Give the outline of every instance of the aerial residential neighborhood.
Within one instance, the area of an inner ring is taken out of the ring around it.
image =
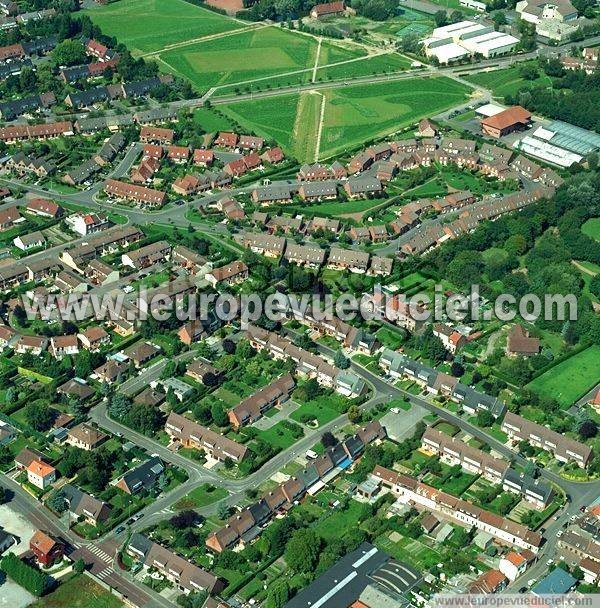
[[[244,0],[0,0],[0,604],[17,608],[434,608],[441,602],[593,603],[600,590],[600,8],[595,0],[351,0],[328,2]]]

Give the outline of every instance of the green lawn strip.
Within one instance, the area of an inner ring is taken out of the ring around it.
[[[72,577],[61,584],[56,590],[30,605],[30,608],[121,608],[123,605],[119,599],[90,578],[84,575]]]
[[[175,509],[180,509],[201,508],[222,500],[228,496],[228,492],[224,488],[216,487],[207,483],[193,490],[175,504]]]
[[[540,71],[540,75],[537,79],[531,80],[526,80],[521,77],[521,71],[524,66],[537,64],[520,63],[520,64],[504,69],[470,75],[465,76],[465,79],[473,83],[492,90],[494,96],[503,98],[508,95],[514,95],[522,88],[530,88],[542,86],[552,86],[552,80]]]

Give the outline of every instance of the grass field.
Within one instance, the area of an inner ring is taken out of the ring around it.
[[[261,27],[256,29],[190,44],[160,53],[160,60],[167,69],[185,77],[199,90],[204,90],[209,87],[231,85],[259,79],[266,79],[291,72],[312,68],[317,60],[318,45],[316,38],[276,27]],[[318,64],[323,65],[360,57],[366,53],[360,46],[342,46],[323,41],[319,53]],[[271,82],[271,86],[277,85]]]
[[[434,115],[465,100],[467,96],[467,88],[448,78],[441,77],[428,79],[409,79],[378,84],[342,87],[320,91],[326,99],[320,151],[320,158],[327,158],[346,149],[350,149],[369,139],[387,135],[415,122],[424,115]],[[307,93],[278,97],[276,103],[269,99],[234,102],[221,106],[222,110],[243,125],[266,137],[273,137],[291,154],[301,161],[312,160],[312,155],[305,152],[312,147],[299,142],[315,142],[316,128],[314,117],[319,105],[319,96]],[[305,103],[310,107],[310,119],[296,119],[305,111]],[[309,96],[317,99],[308,101]]]
[[[494,96],[503,98],[507,95],[513,95],[517,93],[519,89],[525,87],[529,88],[541,86],[551,86],[553,81],[540,70],[538,79],[532,80],[525,80],[520,75],[522,68],[528,63],[523,63],[510,68],[466,76],[465,79],[471,82],[492,90]]]
[[[203,485],[193,490],[187,495],[175,504],[175,508],[180,509],[200,508],[212,504],[225,498],[228,496],[228,492],[223,488],[219,488],[209,484],[203,484]]]
[[[87,576],[81,575],[73,578],[60,585],[58,589],[33,604],[32,603],[30,608],[121,608],[123,605],[118,599]]]
[[[85,13],[101,28],[104,34],[113,36],[126,45],[132,53],[137,55],[157,51],[170,45],[245,27],[244,23],[236,21],[226,16],[202,8],[181,0],[119,0],[121,1],[90,9]]]
[[[323,79],[321,80],[351,78],[361,76],[403,71],[410,67],[410,61],[401,55],[394,53],[380,55],[335,66],[330,66],[317,70],[317,79]],[[320,61],[320,66],[326,62]]]
[[[593,218],[586,221],[582,226],[582,230],[585,234],[598,241],[600,241],[600,218]]]
[[[600,345],[596,344],[555,366],[528,384],[527,388],[541,395],[556,398],[562,406],[568,407],[582,396],[600,380]]]

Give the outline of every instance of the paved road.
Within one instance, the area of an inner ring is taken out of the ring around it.
[[[174,608],[174,604],[138,583],[130,582],[113,570],[111,564],[106,555],[96,549],[93,543],[81,539],[66,529],[64,525],[48,510],[21,488],[22,487],[7,476],[1,475],[2,485],[9,489],[12,495],[9,505],[22,515],[37,528],[64,540],[72,559],[82,558],[94,574],[102,573],[101,579],[127,597],[138,606],[146,608]]]

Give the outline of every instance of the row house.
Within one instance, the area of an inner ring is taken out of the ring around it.
[[[426,485],[415,478],[378,466],[373,470],[372,479],[390,490],[397,498],[400,503],[414,506],[440,515],[468,528],[474,527],[479,530],[489,533],[501,544],[518,547],[537,553],[542,543],[542,538],[540,534],[532,531],[525,526],[485,510],[468,502]]]
[[[92,259],[85,268],[84,275],[93,285],[104,285],[118,281],[120,277],[119,271],[100,260]]]
[[[458,404],[467,412],[472,415],[476,415],[480,411],[488,411],[497,419],[503,414],[506,408],[505,404],[494,397],[481,393],[470,387],[459,382],[457,378],[440,372],[417,361],[411,359],[405,355],[385,348],[380,357],[379,364],[390,376],[399,379],[408,379],[415,382],[433,394],[446,396]]]
[[[421,450],[438,455],[442,461],[451,466],[460,465],[462,469],[474,474],[481,475],[494,484],[501,484],[505,474],[510,465],[502,460],[495,458],[489,454],[471,446],[467,443],[446,434],[432,427],[428,427],[422,437]]]
[[[51,139],[64,136],[70,136],[74,134],[73,125],[70,121],[62,121],[53,123],[46,123],[35,125],[17,125],[0,128],[0,141],[7,143],[17,143],[24,140],[35,139],[40,140]]]
[[[57,167],[53,162],[41,157],[32,157],[27,155],[22,152],[18,152],[10,157],[5,166],[8,170],[13,171],[21,175],[28,173],[32,173],[39,177],[46,177],[52,175],[57,172]]]
[[[216,205],[218,210],[222,212],[228,219],[232,220],[237,221],[241,220],[245,218],[245,213],[240,203],[234,199],[230,197],[223,197],[217,201]]]
[[[284,160],[284,154],[280,147],[276,147],[266,150],[261,156],[262,160],[269,164],[278,164]]]
[[[286,246],[286,240],[282,237],[267,234],[247,232],[236,235],[236,241],[253,252],[267,257],[276,258],[280,257],[283,253]]]
[[[359,198],[365,198],[383,192],[383,188],[380,180],[374,176],[360,176],[356,177],[351,177],[345,182],[343,187],[348,197],[352,199]]]
[[[108,196],[123,200],[131,200],[135,202],[140,206],[145,207],[158,207],[163,205],[166,201],[166,192],[156,190],[143,186],[138,186],[113,179],[108,179],[105,183],[105,191]]]
[[[292,201],[292,191],[290,186],[285,184],[281,185],[277,184],[273,184],[266,186],[262,186],[255,188],[252,192],[252,201],[263,206],[278,203],[288,203]]]
[[[138,111],[133,114],[133,118],[138,125],[149,125],[170,122],[178,122],[178,109],[171,107],[159,107],[142,111]]]
[[[322,181],[330,179],[332,175],[329,169],[318,162],[313,164],[303,164],[300,168],[297,174],[297,181]]]
[[[302,200],[311,202],[325,200],[331,200],[337,198],[337,182],[332,180],[304,183],[299,187],[298,192],[299,195]]]
[[[209,264],[208,260],[194,251],[182,245],[176,245],[171,252],[171,261],[173,265],[179,266],[192,274],[195,274],[199,272]]]
[[[150,126],[142,126],[140,132],[140,141],[144,143],[149,143],[165,145],[166,144],[173,144],[175,134],[172,129]]]
[[[321,455],[307,464],[306,468],[299,470],[296,475],[266,493],[256,502],[236,513],[228,519],[224,526],[210,533],[206,540],[206,547],[216,553],[245,546],[258,538],[265,526],[275,517],[288,513],[290,509],[307,495],[313,496],[325,487],[327,483],[338,475],[361,455],[369,444],[383,440],[387,435],[384,427],[376,420],[357,430],[356,434],[329,448]]]
[[[195,149],[193,155],[193,163],[198,166],[205,167],[209,167],[213,164],[214,160],[214,151],[209,149]]]
[[[26,211],[39,217],[43,217],[55,219],[63,215],[64,211],[62,207],[53,201],[41,198],[33,198],[28,201],[26,205]]]
[[[337,247],[331,247],[327,263],[327,268],[335,270],[348,270],[355,273],[365,273],[368,267],[370,255],[368,253],[359,251],[344,249]]]
[[[575,462],[581,469],[586,467],[592,454],[592,449],[588,446],[511,412],[507,412],[502,424],[501,430],[507,434],[512,441],[525,441],[550,453],[560,462]]]
[[[324,250],[317,246],[303,245],[299,245],[291,241],[287,241],[284,257],[288,262],[292,262],[300,266],[317,269],[323,265],[326,254]]]
[[[187,163],[190,157],[190,148],[187,146],[180,146],[170,145],[167,149],[167,157],[170,161],[178,164]]]
[[[321,335],[326,335],[332,337],[342,343],[343,347],[365,354],[371,354],[380,346],[375,336],[359,328],[353,326],[337,317],[330,315],[326,315],[324,311],[317,311],[314,309],[304,311],[298,310],[289,311],[290,317],[297,321],[308,326]]]
[[[121,259],[122,265],[131,267],[137,270],[168,261],[172,249],[171,245],[167,241],[161,240],[132,251],[122,254]]]
[[[205,274],[205,278],[207,282],[211,284],[214,289],[220,284],[233,285],[238,284],[246,280],[249,275],[249,270],[246,264],[241,261],[234,261],[226,265],[215,268]]]
[[[252,424],[262,417],[266,411],[274,407],[279,407],[290,398],[289,397],[295,386],[295,382],[293,378],[290,374],[286,374],[267,385],[241,401],[237,406],[228,411],[228,415],[230,422],[236,431],[242,426],[248,424]]]
[[[350,397],[355,397],[361,394],[364,389],[364,382],[355,374],[346,370],[340,370],[326,361],[321,357],[303,349],[274,333],[252,325],[246,332],[246,337],[254,348],[258,350],[267,350],[274,358],[283,360],[290,359],[295,363],[297,373],[302,376],[316,379],[318,383],[324,386],[333,388],[338,392]]]
[[[148,157],[143,159],[139,165],[131,173],[131,181],[138,184],[150,183],[153,179],[155,173],[159,172],[161,164],[158,159],[152,157]]]
[[[202,180],[197,176],[192,174],[188,174],[178,178],[173,182],[171,187],[174,192],[182,196],[191,196],[205,190],[210,189],[210,184]]]
[[[213,574],[201,568],[168,549],[152,541],[139,533],[134,533],[127,546],[126,551],[129,556],[143,565],[146,570],[157,571],[179,590],[186,594],[197,594],[206,593],[213,595],[221,592],[225,587],[225,582]]]
[[[11,289],[30,280],[29,277],[29,272],[27,266],[23,264],[17,263],[0,267],[0,289],[5,290]]]
[[[236,463],[242,462],[247,455],[248,451],[247,447],[213,431],[175,412],[170,412],[165,425],[165,431],[169,436],[172,442],[178,443],[185,447],[204,451],[213,459],[219,461],[229,459]]]

